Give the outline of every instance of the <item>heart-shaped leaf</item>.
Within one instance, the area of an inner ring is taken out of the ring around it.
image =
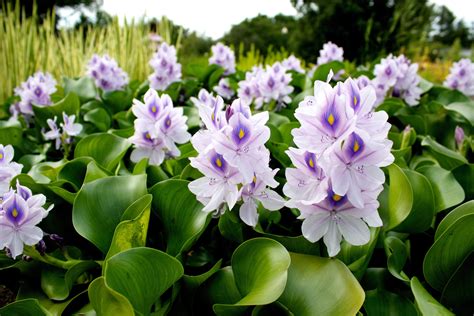
[[[134,310],[131,304],[126,297],[110,288],[105,282],[104,277],[99,277],[92,282],[89,286],[88,295],[89,293],[89,299],[91,303],[98,315],[134,315]]]
[[[425,289],[417,278],[413,277],[410,283],[411,289],[415,298],[415,301],[419,309],[423,315],[455,315],[448,310],[432,297],[430,293]]]

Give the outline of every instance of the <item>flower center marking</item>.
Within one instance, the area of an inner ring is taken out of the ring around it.
[[[15,218],[17,218],[19,214],[18,210],[15,208],[14,208],[12,212],[12,216]]]
[[[241,139],[245,136],[245,133],[243,129],[240,129],[240,130],[238,135],[240,140]]]
[[[342,196],[335,194],[333,194],[332,199],[336,202],[340,201],[342,198]]]
[[[153,105],[151,109],[153,113],[156,113],[157,111],[157,109],[155,105]]]
[[[360,146],[358,142],[356,141],[355,141],[353,146],[353,150],[354,152],[358,152],[360,148]]]
[[[331,126],[334,124],[335,120],[334,115],[332,113],[328,116],[327,121]]]
[[[220,158],[216,158],[215,163],[216,161],[216,165],[220,168],[222,167],[222,162]]]
[[[357,98],[358,97],[354,96],[353,101],[354,106],[357,105]]]

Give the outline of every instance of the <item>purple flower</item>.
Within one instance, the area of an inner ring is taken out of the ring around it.
[[[14,157],[14,148],[10,145],[2,146],[4,145],[0,144],[0,195],[2,195],[9,190],[11,180],[16,176],[22,172],[23,165],[17,163],[12,161]]]
[[[24,82],[18,87],[14,91],[16,96],[20,96],[20,101],[18,104],[18,108],[19,112],[25,115],[30,116],[34,115],[32,105],[41,106],[46,106],[51,105],[51,100],[50,95],[56,92],[56,87],[57,83],[50,73],[45,73],[41,72],[37,72],[31,76]]]
[[[260,108],[263,103],[268,103],[272,101],[277,101],[277,110],[283,107],[291,101],[289,94],[295,89],[290,84],[292,77],[290,73],[286,73],[286,69],[278,62],[271,66],[267,66],[266,71],[262,73],[259,78],[258,85],[260,97],[255,100],[256,108]]]
[[[43,132],[43,135],[46,140],[55,140],[55,147],[57,151],[60,147],[61,143],[61,133],[56,123],[57,119],[55,115],[54,120],[50,119],[47,119],[47,123],[50,129],[49,131],[45,132]]]
[[[243,100],[247,100],[247,101],[251,102],[256,99],[259,99],[261,96],[259,85],[260,79],[265,70],[259,66],[254,66],[251,71],[246,73],[246,79],[238,83],[239,87],[238,92],[238,97]]]
[[[282,61],[282,66],[287,70],[291,70],[295,71],[299,73],[303,73],[305,72],[303,68],[301,67],[300,60],[293,55],[290,55],[288,58]]]
[[[0,249],[7,247],[14,259],[23,252],[24,245],[34,245],[40,241],[43,236],[43,232],[37,225],[41,222],[43,218],[47,216],[53,205],[46,209],[44,207],[46,200],[45,196],[41,194],[33,195],[29,189],[17,183],[17,188],[16,192],[12,190],[3,196],[0,208]]]
[[[216,64],[220,66],[225,69],[224,75],[227,75],[235,73],[235,55],[233,51],[227,46],[221,43],[217,43],[211,47],[212,55],[209,59],[209,64]]]
[[[443,85],[452,89],[456,89],[460,91],[469,96],[474,96],[474,63],[472,63],[470,59],[464,58],[453,64],[450,70],[450,73],[447,77]]]
[[[154,71],[148,78],[150,83],[150,87],[156,90],[162,91],[167,89],[172,83],[180,81],[181,77],[181,64],[178,63],[177,58],[176,48],[173,46],[166,43],[162,43],[159,47],[158,51],[155,53],[149,63],[154,70]]]
[[[50,129],[50,130],[46,132],[42,131],[43,137],[47,140],[54,140],[56,150],[58,150],[62,143],[68,144],[72,143],[73,137],[79,135],[82,130],[82,125],[78,123],[74,123],[75,119],[75,115],[68,116],[64,111],[62,114],[63,121],[60,125],[59,129],[56,122],[58,117],[54,117],[54,120],[50,119],[47,119],[47,123]]]
[[[232,89],[228,78],[223,78],[219,81],[218,85],[212,89],[222,97],[226,99],[230,99],[234,96],[235,92]]]
[[[320,51],[320,56],[318,57],[317,64],[320,65],[328,63],[332,61],[343,61],[343,52],[344,54],[343,48],[342,48],[331,42],[328,42],[323,45],[323,47]]]
[[[127,85],[129,81],[128,74],[120,68],[115,60],[107,55],[100,56],[98,55],[93,55],[87,65],[87,75],[93,79],[94,79],[97,87],[105,91],[112,91],[121,90]]]
[[[462,127],[458,126],[456,126],[454,136],[455,134],[455,139],[457,147],[460,148],[461,148],[465,138],[465,133]]]
[[[69,116],[64,112],[62,113],[63,119],[63,123],[59,123],[63,131],[67,137],[68,138],[72,136],[76,136],[79,135],[82,130],[83,126],[82,125],[78,123],[74,123],[76,116],[74,115]]]

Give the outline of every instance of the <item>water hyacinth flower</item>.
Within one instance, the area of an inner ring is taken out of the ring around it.
[[[54,140],[56,151],[60,148],[61,144],[66,145],[71,144],[75,136],[79,135],[83,128],[81,124],[75,122],[76,115],[72,115],[68,116],[64,111],[62,114],[63,123],[60,123],[60,128],[58,128],[57,123],[57,117],[54,117],[54,119],[47,119],[47,123],[50,129],[46,133],[43,129],[43,137],[47,140]]]
[[[259,96],[255,101],[256,108],[260,108],[265,103],[269,103],[274,100],[277,104],[277,110],[278,110],[286,106],[292,99],[288,96],[295,89],[290,84],[292,77],[291,73],[287,73],[285,68],[279,63],[277,62],[271,66],[267,66],[266,70],[260,75],[258,80]]]
[[[246,78],[238,83],[239,88],[237,93],[239,98],[246,101],[251,102],[254,100],[259,99],[261,96],[259,85],[260,78],[264,72],[263,68],[259,66],[254,66],[251,71],[246,73]]]
[[[463,128],[459,126],[456,126],[454,136],[456,144],[458,148],[461,148],[465,138],[465,133]]]
[[[221,66],[225,70],[224,75],[229,75],[235,73],[235,55],[233,51],[227,46],[221,43],[217,43],[211,47],[212,55],[209,59],[209,64],[215,64]]]
[[[180,81],[181,77],[181,64],[178,63],[177,58],[177,53],[175,47],[166,43],[162,43],[159,47],[157,52],[153,56],[149,63],[154,71],[148,78],[150,84],[150,88],[161,91],[166,90],[172,83]]]
[[[372,83],[376,90],[377,98],[377,104],[380,104],[390,91],[390,96],[402,98],[408,105],[413,106],[418,105],[422,90],[419,86],[421,78],[417,73],[418,69],[418,63],[411,63],[411,61],[403,55],[395,57],[391,54],[381,60],[380,64],[376,65],[374,71],[375,78],[374,78]]]
[[[393,162],[394,158],[390,151],[392,143],[387,137],[390,126],[387,113],[383,111],[374,112],[376,101],[376,92],[372,85],[359,86],[359,82],[349,78],[344,82],[339,82],[332,88],[327,82],[315,81],[315,96],[308,96],[300,103],[294,115],[302,125],[291,132],[298,149],[291,148],[287,152],[295,168],[287,168],[286,173],[287,182],[283,191],[290,199],[286,205],[300,210],[303,221],[302,230],[304,236],[313,243],[323,237],[330,256],[335,256],[339,251],[342,238],[354,245],[361,245],[369,241],[370,235],[367,225],[376,227],[383,225],[377,212],[378,204],[377,197],[382,190],[385,177],[381,167],[387,166]]]
[[[3,146],[5,145],[0,144],[0,195],[2,195],[8,191],[10,187],[10,183],[13,178],[19,174],[20,174],[23,167],[24,166],[13,161],[14,155],[14,150],[12,146],[10,145]]]
[[[17,181],[16,190],[12,190],[3,195],[2,201],[0,207],[0,249],[7,248],[14,259],[23,252],[24,245],[32,246],[38,243],[43,237],[43,231],[37,226],[48,214],[53,207],[53,204],[47,209],[43,208],[46,202],[46,197],[42,194],[33,195],[31,191],[27,187],[21,186]]]
[[[453,64],[450,70],[450,73],[447,77],[443,85],[452,89],[456,89],[460,91],[469,96],[474,96],[474,63],[472,63],[470,59],[464,58]]]
[[[149,89],[144,97],[145,104],[135,99],[132,107],[132,111],[137,118],[134,122],[135,133],[130,139],[134,146],[134,149],[131,154],[131,161],[138,162],[144,158],[148,158],[151,165],[160,165],[166,157],[176,157],[180,155],[180,151],[176,145],[185,143],[189,140],[191,136],[187,131],[187,127],[186,123],[187,117],[183,115],[183,108],[174,108],[171,98],[164,93],[160,98],[154,89]]]
[[[50,73],[37,72],[30,77],[18,87],[14,91],[16,96],[20,96],[20,100],[13,110],[28,116],[34,115],[32,105],[41,106],[47,106],[52,104],[50,95],[57,91],[56,90],[57,83]]]
[[[344,52],[342,47],[340,47],[330,41],[323,45],[323,48],[319,52],[320,54],[317,60],[317,63],[308,73],[309,78],[313,78],[315,72],[318,66],[335,61],[344,61],[343,54]],[[344,71],[340,70],[333,78],[337,80]]]
[[[214,91],[218,94],[225,99],[230,99],[233,97],[235,93],[233,89],[231,88],[230,83],[228,78],[221,78],[219,81],[218,85],[213,88]]]
[[[222,108],[222,99],[218,96],[214,99],[201,90],[198,99],[194,99],[195,104],[200,108],[200,115],[205,124],[205,129],[193,135],[191,142],[198,153],[198,157],[190,158],[192,166],[198,169],[205,176],[190,183],[189,189],[204,206],[203,211],[212,212],[216,215],[222,214],[227,208],[231,210],[240,199],[242,203],[239,213],[242,221],[251,226],[255,226],[258,221],[258,202],[271,211],[279,209],[285,204],[283,198],[267,187],[275,187],[279,184],[273,179],[277,170],[273,170],[269,167],[270,152],[264,147],[270,136],[269,128],[265,125],[268,120],[268,111],[253,115],[250,109],[248,100],[236,99],[225,112]],[[215,118],[219,118],[218,123]]]
[[[101,56],[94,54],[90,60],[87,65],[87,69],[86,74],[94,80],[97,87],[105,91],[112,91],[121,90],[127,85],[129,81],[128,74],[120,68],[115,60],[106,54]]]
[[[285,69],[289,71],[290,70],[295,71],[299,73],[303,73],[305,72],[303,68],[302,69],[300,60],[293,55],[290,55],[289,57],[282,61],[282,65]]]

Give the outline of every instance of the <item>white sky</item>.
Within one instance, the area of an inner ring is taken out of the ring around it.
[[[166,16],[174,22],[198,33],[216,39],[222,36],[230,29],[232,25],[237,24],[246,18],[251,18],[261,14],[272,16],[281,13],[287,15],[295,15],[296,11],[291,4],[290,0],[104,0],[103,9],[112,15],[116,15],[123,19],[140,18],[144,16],[148,18]],[[440,5],[446,5],[458,18],[462,18],[469,23],[474,21],[474,0],[431,0],[431,2]],[[73,24],[74,15],[72,15],[64,25]],[[65,15],[69,14],[65,11]]]

